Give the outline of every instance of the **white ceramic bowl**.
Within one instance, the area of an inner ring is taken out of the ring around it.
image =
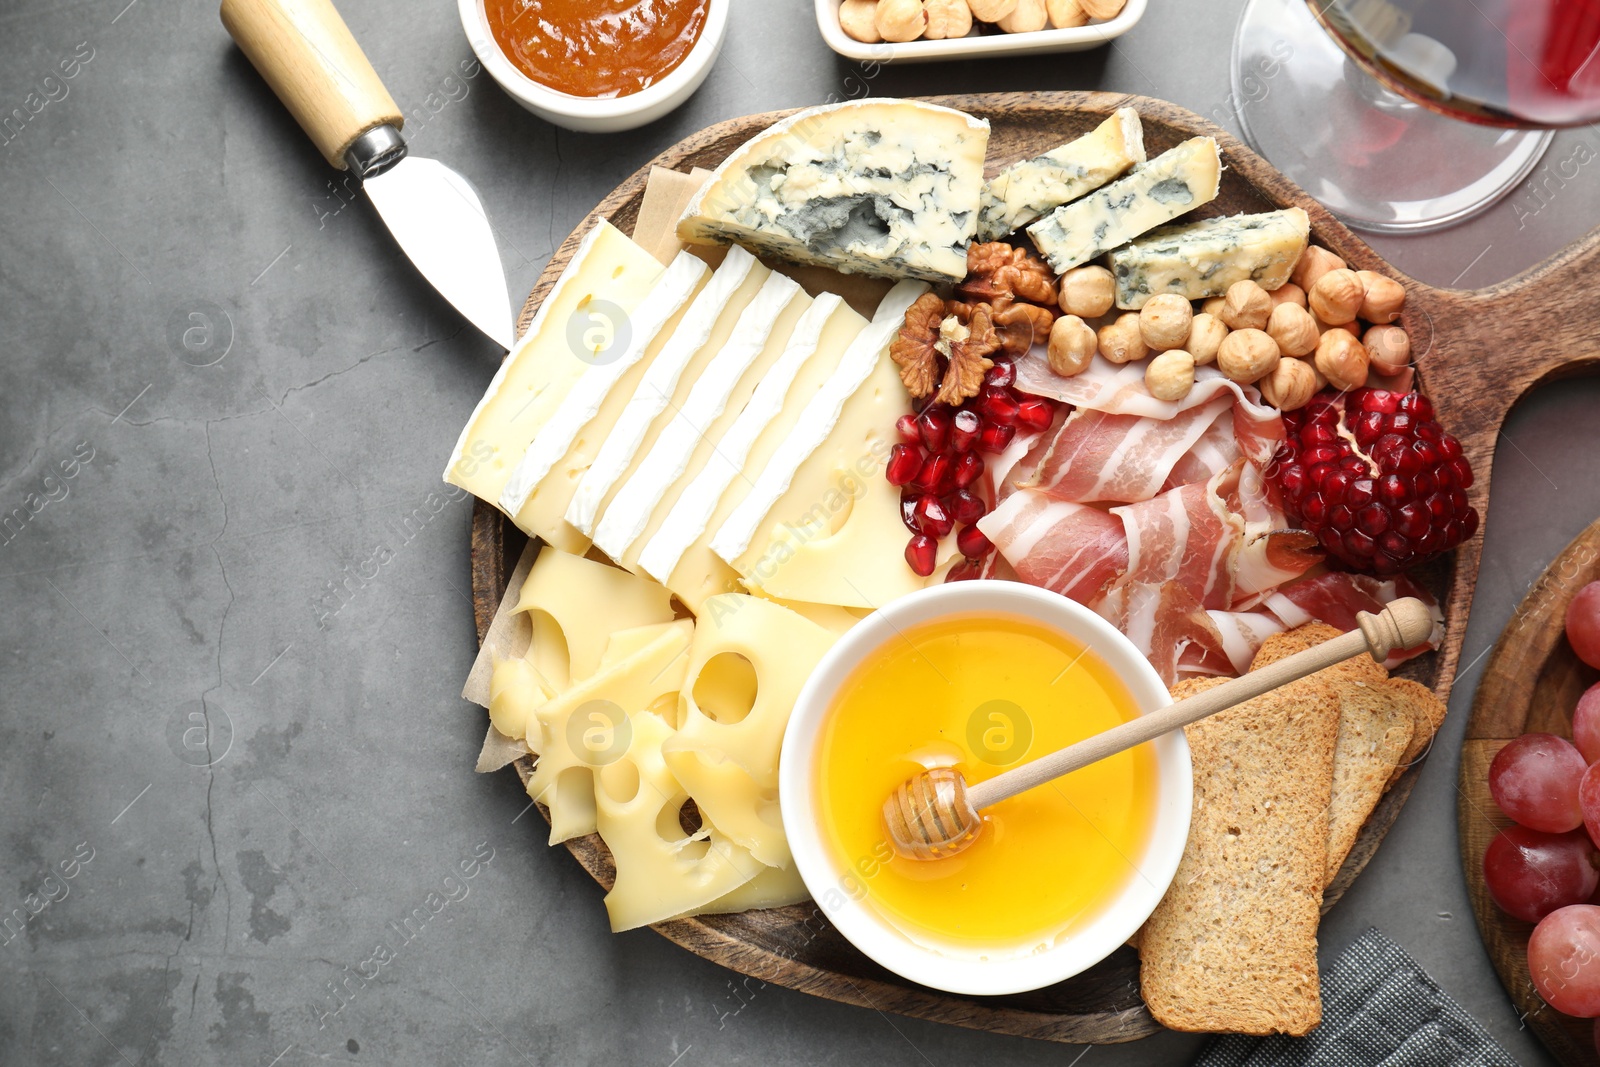
[[[916,943],[885,922],[866,900],[862,880],[835,860],[818,824],[815,761],[819,734],[838,688],[858,665],[909,627],[960,613],[1000,613],[1028,618],[1084,642],[1121,678],[1144,713],[1169,705],[1171,696],[1147,661],[1126,637],[1089,609],[1052,592],[1009,581],[967,581],[926,588],[890,603],[850,630],[822,659],[799,696],[784,737],[780,766],[780,801],[785,831],[801,876],[821,910],[854,945],[889,970],[919,984],[959,994],[995,995],[1034,990],[1065,980],[1100,961],[1128,940],[1154,910],[1175,874],[1186,843],[1192,805],[1192,776],[1189,750],[1181,730],[1155,740],[1160,794],[1155,805],[1155,823],[1143,855],[1130,857],[1142,876],[1131,879],[1124,893],[1093,920],[1049,949],[1022,956],[983,959],[939,952]]]
[[[1148,0],[1130,0],[1115,18],[1081,27],[1059,29],[1051,28],[1027,33],[976,35],[944,40],[920,40],[904,43],[864,44],[845,34],[837,16],[842,0],[815,0],[816,19],[825,41],[832,50],[851,59],[879,63],[907,63],[962,59],[993,58],[1034,54],[1075,52],[1102,46],[1131,29],[1144,14]]]
[[[711,0],[701,34],[679,66],[662,79],[638,93],[612,98],[579,97],[553,90],[526,76],[510,62],[491,34],[482,0],[458,0],[459,15],[468,40],[479,60],[503,90],[526,109],[559,126],[576,131],[602,133],[629,130],[658,119],[685,102],[704,81],[723,45],[732,0]]]

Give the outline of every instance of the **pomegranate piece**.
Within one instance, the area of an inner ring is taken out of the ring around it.
[[[909,484],[919,492],[941,495],[949,491],[953,478],[953,459],[948,453],[937,453],[927,456],[924,460],[919,471]]]
[[[1010,360],[996,360],[993,365],[985,374],[984,381],[986,385],[998,387],[1009,387],[1015,382],[1015,366]]]
[[[950,533],[955,521],[949,510],[939,498],[930,493],[922,495],[916,502],[914,513],[918,532],[936,539],[942,538]]]
[[[921,438],[916,415],[909,412],[900,416],[896,422],[896,430],[902,441],[912,444],[920,444]]]
[[[984,472],[986,464],[982,457],[975,452],[965,452],[958,457],[955,464],[953,476],[953,484],[960,489],[966,489]]]
[[[951,448],[958,453],[968,453],[975,444],[983,423],[977,412],[967,409],[961,409],[955,413],[952,420],[953,426],[951,438]]]
[[[951,415],[948,410],[940,406],[930,406],[919,415],[916,421],[922,444],[931,452],[942,452],[947,448],[950,442],[952,427]]]
[[[992,424],[1010,427],[1017,421],[1020,405],[1010,390],[1005,388],[987,387],[979,396],[976,402],[982,415]]]
[[[905,559],[915,573],[923,577],[931,576],[935,568],[937,545],[934,539],[922,534],[918,534],[910,539],[905,550]]]
[[[1054,407],[1048,399],[1040,398],[1030,398],[1019,402],[1016,421],[1018,425],[1027,431],[1036,432],[1043,431],[1049,427],[1054,417]]]
[[[1279,451],[1274,473],[1289,519],[1313,533],[1329,554],[1351,569],[1386,576],[1431,559],[1474,536],[1481,518],[1465,497],[1474,477],[1457,441],[1435,421],[1432,403],[1421,395],[1360,387],[1343,396],[1326,389],[1300,410],[1284,413],[1287,438]]]
[[[950,501],[950,511],[955,521],[964,525],[970,525],[982,517],[987,511],[987,506],[981,498],[965,489],[960,489],[953,494]]]
[[[900,500],[900,516],[907,529],[914,534],[921,532],[918,526],[915,511],[916,505],[921,495],[913,491],[902,492]]]
[[[994,550],[994,546],[988,537],[976,526],[966,526],[957,535],[956,543],[959,551],[969,559],[980,559]]]
[[[892,446],[885,471],[885,477],[890,484],[897,487],[908,485],[921,470],[924,460],[921,450],[916,444],[901,443]]]
[[[984,426],[980,433],[977,445],[979,451],[995,454],[1002,452],[1010,443],[1015,434],[1015,426],[996,423],[992,422]]]

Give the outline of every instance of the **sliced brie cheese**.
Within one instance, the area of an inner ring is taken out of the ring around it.
[[[1058,207],[1085,195],[1146,161],[1141,122],[1133,107],[1120,108],[1090,133],[1036,157],[1011,165],[984,184],[977,236],[981,241],[996,241]]]
[[[629,550],[649,524],[655,507],[684,473],[700,442],[718,443],[712,424],[722,415],[741,378],[764,349],[783,312],[800,293],[799,284],[779,273],[771,273],[754,299],[738,319],[731,337],[694,382],[686,401],[678,407],[652,447],[603,512],[593,534],[595,545],[617,562],[625,562]]]
[[[1212,137],[1197,137],[1186,141],[1141,165],[1126,177],[1076,201],[1064,205],[1027,227],[1027,232],[1058,274],[1080,265],[1152,229],[1210,201],[1218,196],[1221,166],[1218,146]]]
[[[808,403],[794,432],[780,447],[763,470],[759,472],[749,493],[713,536],[711,546],[718,556],[744,574],[739,562],[751,548],[752,540],[769,512],[788,489],[796,471],[827,438],[837,424],[845,404],[868,379],[903,322],[906,311],[929,286],[905,280],[895,285],[879,304],[869,325],[854,339],[831,379]],[[882,457],[868,457],[863,461],[881,467],[887,456],[887,444]],[[892,428],[895,416],[889,415],[885,433]]]
[[[808,109],[772,126],[729,155],[690,203],[678,225],[678,236],[692,243],[736,243],[795,262],[820,265],[844,272],[896,278],[913,277],[934,281],[959,280],[966,274],[966,246],[975,233],[989,123],[952,109],[914,101],[868,99]]]
[[[1109,254],[1109,265],[1115,278],[1117,307],[1137,311],[1154,295],[1173,293],[1194,301],[1223,294],[1236,282],[1251,279],[1269,291],[1282,287],[1309,241],[1309,219],[1304,210],[1295,207],[1273,212],[1225,217],[1161,227]]]
[[[703,260],[681,251],[635,309],[620,323],[610,324],[615,331],[627,330],[627,339],[613,336],[611,344],[621,352],[607,352],[587,366],[554,413],[538,431],[500,493],[499,506],[509,515],[516,516],[533,490],[570,447],[580,430],[596,415],[610,390],[631,366],[639,362],[661,329],[686,303],[709,272]]]
[[[731,333],[733,323],[769,272],[749,254],[736,246],[728,254],[690,306],[663,350],[656,356],[616,424],[576,488],[564,518],[587,536],[592,534],[602,504],[631,467],[655,420],[673,399],[685,370],[704,351],[721,347],[711,343],[722,328]]]

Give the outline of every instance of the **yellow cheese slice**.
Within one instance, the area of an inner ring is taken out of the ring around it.
[[[552,696],[553,692],[545,687],[533,663],[524,658],[509,657],[496,660],[491,676],[489,711],[492,724],[500,733],[512,738],[522,738],[527,735],[536,709]]]
[[[496,505],[502,490],[533,438],[587,369],[618,341],[618,321],[636,307],[666,268],[607,221],[600,220],[581,242],[575,254],[543,302],[529,329],[501,366],[461,434],[443,478]]]
[[[694,623],[687,619],[645,628],[653,632],[631,654],[614,657],[599,671],[555,696],[535,711],[539,739],[528,738],[541,757],[527,784],[528,794],[551,809],[551,845],[595,831],[594,770],[615,759],[628,740],[622,723],[632,723],[631,712],[649,708],[661,696],[680,691],[688,663],[687,654]]]
[[[706,818],[768,866],[788,866],[791,858],[778,810],[778,764],[784,729],[802,685],[837,635],[774,603],[744,594],[724,594],[710,599],[698,621],[680,701],[680,729],[662,748],[668,765]]]
[[[871,613],[869,609],[846,608],[833,605],[810,603],[802,601],[768,598],[840,637]]]
[[[627,754],[598,770],[596,787],[597,829],[612,852],[616,868],[615,883],[604,899],[613,930],[619,932],[697,911],[725,897],[764,872],[762,865],[703,818],[701,830],[692,835],[681,830],[678,813],[689,798],[662,760],[662,746],[673,730],[653,714],[643,713],[632,716],[631,739]]]
[[[801,902],[809,898],[809,893],[795,866],[791,864],[788,868],[766,867],[752,879],[722,897],[687,913],[689,915],[724,914],[780,907]]]

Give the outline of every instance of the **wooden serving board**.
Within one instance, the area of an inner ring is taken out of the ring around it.
[[[1151,156],[1197,134],[1216,137],[1226,164],[1220,197],[1200,213],[1214,216],[1300,205],[1311,217],[1313,240],[1342,256],[1353,268],[1377,270],[1401,281],[1409,292],[1402,323],[1412,338],[1421,380],[1445,425],[1458,436],[1478,478],[1468,497],[1485,515],[1496,436],[1509,409],[1534,384],[1597,362],[1588,345],[1594,314],[1580,299],[1600,255],[1600,231],[1557,258],[1505,284],[1478,293],[1435,289],[1398,273],[1316,202],[1227,132],[1190,111],[1154,99],[1103,93],[1033,93],[936,97],[931,100],[990,120],[989,173],[1086,133],[1120,106],[1134,106],[1141,115]],[[1043,990],[1013,996],[981,998],[956,996],[916,986],[885,971],[856,951],[808,904],[766,911],[658,923],[657,931],[701,956],[760,979],[844,1002],[974,1028],[1057,1041],[1109,1043],[1138,1039],[1157,1030],[1139,995],[1137,956],[1126,947],[1080,976]],[[609,194],[557,250],[521,312],[518,328],[523,331],[596,217],[632,232],[651,165],[674,169],[713,168],[749,137],[793,112],[776,112],[719,122],[667,150]],[[1408,664],[1403,673],[1427,683],[1446,700],[1455,674],[1480,556],[1481,534],[1418,577],[1444,601],[1447,630],[1443,648]],[[474,514],[472,561],[475,609],[480,638],[501,599],[507,577],[525,541],[494,508],[479,501]],[[1410,769],[1377,806],[1324,900],[1331,907],[1366,865],[1415,784],[1419,768]],[[597,836],[566,842],[586,869],[605,887],[613,877],[611,858]]]
[[[1509,917],[1492,902],[1483,877],[1483,856],[1497,832],[1512,823],[1497,807],[1488,790],[1488,766],[1504,744],[1527,732],[1548,732],[1571,738],[1571,713],[1580,694],[1600,678],[1600,672],[1580,662],[1565,640],[1564,614],[1574,594],[1586,583],[1600,578],[1600,521],[1594,522],[1559,555],[1532,586],[1495,645],[1474,700],[1463,747],[1459,781],[1458,822],[1462,863],[1476,920],[1492,962],[1521,1015],[1557,1060],[1566,1065],[1589,1067],[1600,1064],[1593,1038],[1595,1022],[1562,1015],[1543,1003],[1531,983],[1526,951],[1533,924]]]

